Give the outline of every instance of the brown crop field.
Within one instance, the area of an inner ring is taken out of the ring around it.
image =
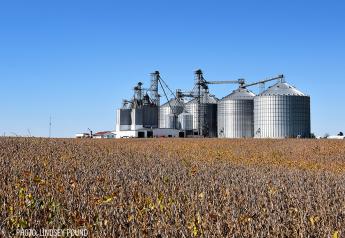
[[[345,237],[345,141],[327,140],[253,140],[187,139],[158,139],[96,140],[13,138],[0,138],[0,237],[16,237],[18,228],[42,229],[70,229],[87,228],[89,237],[334,237]]]

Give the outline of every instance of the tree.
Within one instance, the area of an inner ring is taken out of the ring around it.
[[[343,132],[339,132],[338,136],[344,136]]]

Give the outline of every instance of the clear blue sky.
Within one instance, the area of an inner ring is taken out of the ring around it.
[[[115,109],[121,105],[121,100],[132,95],[131,89],[138,80],[148,85],[150,72],[158,69],[171,88],[190,89],[193,83],[193,70],[200,68],[204,70],[206,78],[210,80],[236,79],[240,77],[253,81],[281,73],[285,73],[287,81],[312,97],[312,131],[320,135],[328,132],[332,134],[345,130],[345,5],[344,1],[286,0],[196,1],[178,0],[136,1],[38,0],[0,1],[0,133],[26,135],[30,133],[35,136],[48,136],[49,116],[53,118],[52,135],[56,137],[72,137],[74,133],[86,131],[88,127],[95,131],[115,129]],[[227,95],[234,86],[212,86],[211,91],[219,97]]]

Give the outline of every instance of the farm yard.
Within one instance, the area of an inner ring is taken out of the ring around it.
[[[87,228],[90,237],[331,237],[335,238],[345,236],[345,142],[340,140],[259,140],[183,139],[155,139],[93,140],[21,138],[0,138],[0,237],[15,237],[17,228],[39,229],[44,228]]]

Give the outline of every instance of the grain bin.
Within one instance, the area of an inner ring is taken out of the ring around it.
[[[140,108],[135,108],[131,109],[131,119],[132,121],[131,130],[135,130],[145,128],[158,128],[158,107],[154,105],[144,105]]]
[[[193,130],[193,118],[192,114],[191,114],[187,112],[182,112],[178,117],[178,119],[179,129],[187,131]]]
[[[159,107],[159,128],[172,128],[175,126],[171,124],[171,114],[175,114],[177,116],[181,113],[183,112],[183,102],[182,100],[172,99],[168,102],[167,102]],[[174,121],[176,122],[176,117]]]
[[[177,116],[173,114],[170,114],[166,115],[166,125],[167,127],[165,128],[169,128],[176,129],[177,127]]]
[[[254,136],[254,100],[255,94],[245,88],[240,88],[235,90],[230,94],[222,99],[218,103],[218,137],[223,138],[249,138]]]
[[[279,82],[272,86],[254,98],[254,136],[257,138],[278,138],[305,137],[309,137],[311,128],[310,117],[310,97],[304,94],[294,87],[285,82]]]
[[[158,128],[158,106],[154,105],[144,105],[142,109],[143,109],[143,127],[146,128]]]
[[[211,137],[217,137],[217,105],[218,99],[208,94],[204,94],[201,99],[200,115],[200,120],[202,127],[202,133],[204,136]],[[192,100],[186,103],[185,105],[185,109],[188,113],[192,114],[193,120],[193,128],[194,134],[198,134],[198,116],[199,112],[198,99],[192,99]]]
[[[132,122],[131,115],[131,109],[117,109],[116,117],[117,115],[116,122],[116,129],[117,131],[124,130],[130,130]]]

